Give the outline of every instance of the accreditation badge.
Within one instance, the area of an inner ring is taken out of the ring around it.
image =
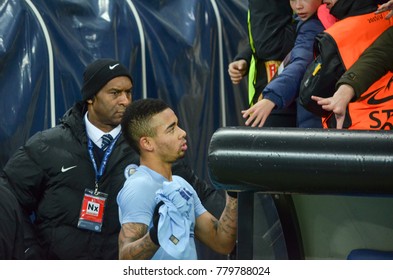
[[[78,224],[78,228],[85,229],[97,232],[101,232],[104,214],[105,205],[108,194],[100,192],[96,192],[90,189],[85,189],[85,193],[83,198],[82,203]]]

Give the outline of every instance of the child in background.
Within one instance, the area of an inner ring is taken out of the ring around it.
[[[290,4],[295,14],[295,18],[298,22],[297,29],[297,34],[294,46],[289,55],[289,62],[280,74],[273,79],[264,89],[262,93],[262,99],[248,109],[242,111],[243,118],[247,119],[245,123],[248,126],[257,127],[262,127],[270,114],[274,108],[282,109],[288,107],[298,96],[301,81],[308,65],[313,59],[313,49],[314,39],[316,35],[324,30],[324,26],[318,18],[317,13],[318,8],[322,4],[322,0],[290,0]],[[301,106],[297,104],[297,126],[305,128],[308,127],[314,127],[321,128],[322,126],[320,118],[305,109]]]

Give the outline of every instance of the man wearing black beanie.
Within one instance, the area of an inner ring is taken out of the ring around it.
[[[99,92],[100,89],[104,87],[106,83],[116,77],[123,76],[128,77],[132,84],[133,83],[132,78],[128,71],[126,67],[121,64],[117,61],[110,59],[99,59],[90,64],[86,69],[84,73],[83,78],[82,96],[85,101],[94,97],[95,94]]]
[[[125,141],[121,133],[120,123],[125,109],[132,101],[133,80],[127,68],[117,60],[109,59],[98,59],[86,67],[83,77],[82,100],[66,112],[57,126],[34,134],[8,161],[0,178],[0,186],[5,186],[12,190],[22,207],[26,216],[26,221],[24,230],[25,238],[25,259],[118,259],[118,238],[120,227],[116,197],[126,178],[132,174],[139,162],[139,157]],[[202,201],[218,193],[207,184],[196,177],[192,170],[183,162],[173,167],[173,172],[181,175],[195,188]],[[224,198],[217,194],[217,203],[224,203]]]

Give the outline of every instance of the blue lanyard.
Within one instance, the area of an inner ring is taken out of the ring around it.
[[[106,167],[107,162],[115,144],[121,133],[121,131],[114,139],[111,143],[106,150],[99,169],[97,169],[97,164],[94,157],[93,150],[93,143],[89,137],[88,140],[88,150],[90,157],[92,161],[96,176],[95,187],[95,195],[98,191],[98,182],[101,177],[103,174]]]

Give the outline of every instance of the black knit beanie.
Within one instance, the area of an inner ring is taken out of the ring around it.
[[[119,61],[111,59],[98,59],[92,63],[87,66],[83,75],[82,97],[84,101],[93,98],[98,92],[102,88],[112,79],[121,76],[125,76],[129,78],[133,82],[131,76],[128,71],[126,67],[122,65]]]

